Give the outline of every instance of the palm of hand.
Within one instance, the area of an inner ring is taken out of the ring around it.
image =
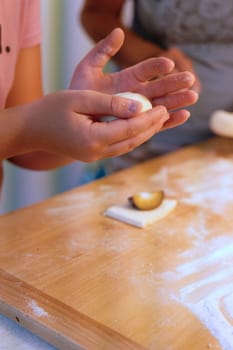
[[[145,85],[149,84],[149,80],[161,74],[167,74],[172,70],[173,66],[172,61],[163,58],[151,59],[146,60],[141,63],[135,65],[118,72],[112,73],[103,73],[104,68],[110,59],[113,57],[123,44],[124,36],[123,32],[119,29],[116,29],[107,37],[98,43],[89,53],[77,66],[74,72],[70,86],[71,89],[89,89],[112,94],[124,91],[132,91],[145,93]]]
[[[124,34],[122,30],[118,28],[111,32],[109,36],[100,41],[77,66],[73,75],[70,88],[80,90],[93,90],[109,94],[113,94],[125,91],[137,92],[144,95],[151,101],[153,106],[164,105],[170,112],[170,120],[165,123],[163,128],[171,127],[183,123],[190,114],[184,110],[179,109],[197,102],[197,94],[190,90],[195,80],[194,75],[189,72],[179,72],[175,74],[169,74],[174,68],[174,61],[164,57],[150,58],[135,65],[114,73],[104,73],[103,70],[107,63],[119,50],[124,40]]]

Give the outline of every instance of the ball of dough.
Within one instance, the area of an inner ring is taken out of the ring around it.
[[[233,113],[221,110],[216,110],[211,116],[209,126],[210,124],[210,129],[216,134],[222,136],[229,137],[233,138]]]
[[[142,112],[144,112],[148,110],[152,109],[152,105],[148,98],[143,95],[138,93],[128,92],[122,92],[115,95],[119,96],[135,100],[141,103],[142,105],[141,113]]]
[[[123,92],[115,94],[117,96],[123,97],[131,99],[136,100],[142,103],[142,107],[141,112],[144,112],[152,108],[152,104],[151,103],[145,96],[138,93],[128,92]],[[107,121],[109,122],[117,119],[116,117],[112,116],[105,116],[107,117],[102,117],[101,120],[106,122]]]

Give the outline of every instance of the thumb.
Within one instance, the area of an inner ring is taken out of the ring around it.
[[[115,28],[109,35],[97,43],[95,46],[86,56],[81,62],[82,66],[83,65],[98,67],[101,69],[103,69],[105,65],[111,58],[113,56],[118,52],[123,44],[124,40],[124,34],[123,30],[119,28]]]

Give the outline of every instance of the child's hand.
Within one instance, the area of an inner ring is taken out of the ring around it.
[[[24,106],[24,114],[29,115],[25,124],[28,129],[24,142],[29,141],[29,146],[36,150],[40,150],[87,162],[94,161],[104,158],[117,156],[129,152],[149,139],[156,133],[159,132],[169,116],[165,107],[161,106],[157,106],[146,112],[140,113],[142,105],[136,101],[117,96],[86,90],[73,91],[69,90],[50,94],[39,100],[31,104]],[[111,122],[99,122],[100,118],[107,115],[111,115],[119,118]]]
[[[171,119],[163,127],[172,127],[182,123],[188,118],[189,112],[185,110],[177,110],[175,109],[185,107],[196,102],[198,96],[195,92],[190,90],[195,81],[194,75],[189,72],[181,72],[173,74],[169,74],[174,68],[174,63],[170,59],[162,57],[158,58],[151,58],[119,72],[104,74],[103,70],[106,64],[118,51],[122,45],[124,40],[124,34],[122,30],[118,28],[109,33],[111,34],[98,43],[80,63],[76,68],[70,85],[71,89],[88,89],[105,92],[112,94],[124,91],[138,92],[149,98],[154,105],[162,104],[170,111],[175,110],[171,115]]]

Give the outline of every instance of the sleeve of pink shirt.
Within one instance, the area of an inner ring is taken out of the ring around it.
[[[21,48],[25,48],[33,46],[39,44],[41,41],[42,34],[41,25],[41,1],[39,0],[20,0],[23,1],[23,6],[21,14],[21,22],[23,30],[22,33]]]

